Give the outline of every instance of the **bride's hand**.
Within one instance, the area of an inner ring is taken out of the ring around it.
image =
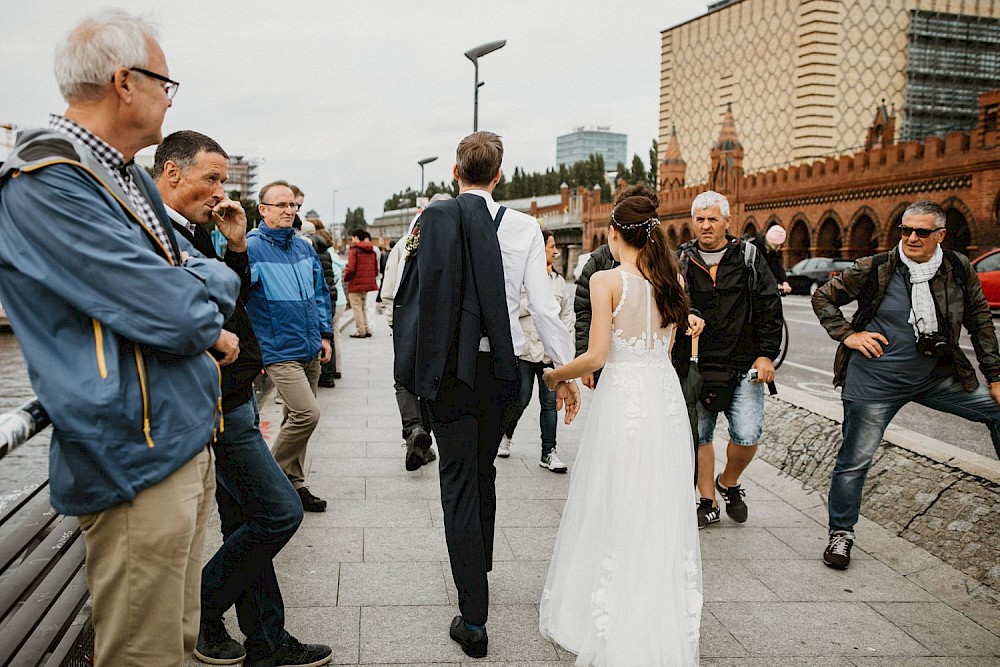
[[[560,384],[560,381],[552,378],[553,372],[554,374],[554,369],[545,369],[543,372],[543,380],[547,388],[552,391],[555,391],[557,386]]]
[[[687,335],[694,337],[700,335],[704,329],[705,325],[705,320],[698,316],[693,314],[689,314],[688,319],[688,324]]]
[[[565,414],[564,423],[568,425],[572,422],[579,410],[580,404],[580,392],[575,380],[564,382],[559,382],[555,388],[556,396],[556,404],[557,410],[561,410],[565,407]]]

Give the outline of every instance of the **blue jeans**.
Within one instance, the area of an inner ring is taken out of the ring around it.
[[[833,470],[828,504],[830,532],[841,530],[853,532],[859,516],[865,480],[886,428],[899,409],[910,400],[924,406],[986,424],[997,452],[1000,457],[1000,406],[993,399],[987,387],[981,386],[972,392],[967,392],[954,376],[943,378],[928,389],[905,399],[878,403],[844,400],[843,442]]]
[[[505,432],[507,438],[512,438],[518,422],[531,399],[536,377],[539,391],[541,443],[541,457],[543,458],[556,448],[556,435],[558,414],[556,408],[556,393],[547,388],[542,378],[544,370],[554,365],[541,362],[529,362],[519,358],[518,366],[520,385],[518,403]]]
[[[730,439],[734,443],[741,446],[752,446],[758,443],[762,435],[764,411],[764,384],[755,382],[744,376],[736,387],[731,404],[723,411],[727,419]],[[699,402],[697,406],[698,426],[698,439],[699,445],[711,444],[713,440],[718,414],[707,410]]]
[[[216,456],[216,495],[221,521],[224,543],[202,570],[202,620],[217,620],[235,603],[240,628],[245,636],[248,653],[271,653],[289,637],[284,628],[285,617],[283,601],[275,575],[272,560],[297,531],[303,516],[303,508],[297,493],[271,454],[259,430],[259,416],[256,400],[252,399],[224,414],[225,428],[214,445]]]

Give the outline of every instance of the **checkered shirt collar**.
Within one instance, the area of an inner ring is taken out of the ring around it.
[[[87,147],[103,165],[110,170],[120,172],[128,166],[122,153],[94,134],[70,120],[60,115],[50,114],[49,128],[61,132]]]
[[[50,118],[50,128],[66,135],[90,150],[100,163],[110,172],[120,188],[126,193],[136,212],[145,224],[153,233],[163,248],[171,255],[174,262],[179,264],[180,260],[169,237],[172,231],[164,226],[136,185],[127,169],[133,162],[126,163],[122,153],[89,131],[63,116],[52,114]]]

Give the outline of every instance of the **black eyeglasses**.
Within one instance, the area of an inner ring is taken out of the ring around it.
[[[172,100],[178,89],[179,83],[157,73],[138,67],[128,67],[129,71],[133,71],[147,76],[161,82],[163,89],[167,96],[168,100]],[[111,80],[114,81],[114,74]]]
[[[902,237],[907,237],[914,233],[921,239],[925,239],[929,238],[931,234],[946,229],[943,227],[931,229],[921,228],[915,228],[904,225],[899,226],[900,233]]]
[[[259,205],[266,206],[272,206],[277,208],[281,210],[285,210],[290,208],[294,211],[300,209],[301,205],[295,202],[264,203],[263,202]]]

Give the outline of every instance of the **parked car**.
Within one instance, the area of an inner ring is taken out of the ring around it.
[[[846,268],[853,264],[853,260],[838,259],[821,257],[804,259],[795,265],[787,272],[787,280],[792,290],[792,294],[803,294],[810,295],[819,287],[838,275]]]
[[[991,308],[1000,310],[1000,248],[988,252],[972,261],[972,265],[977,273],[982,285],[983,291]]]

